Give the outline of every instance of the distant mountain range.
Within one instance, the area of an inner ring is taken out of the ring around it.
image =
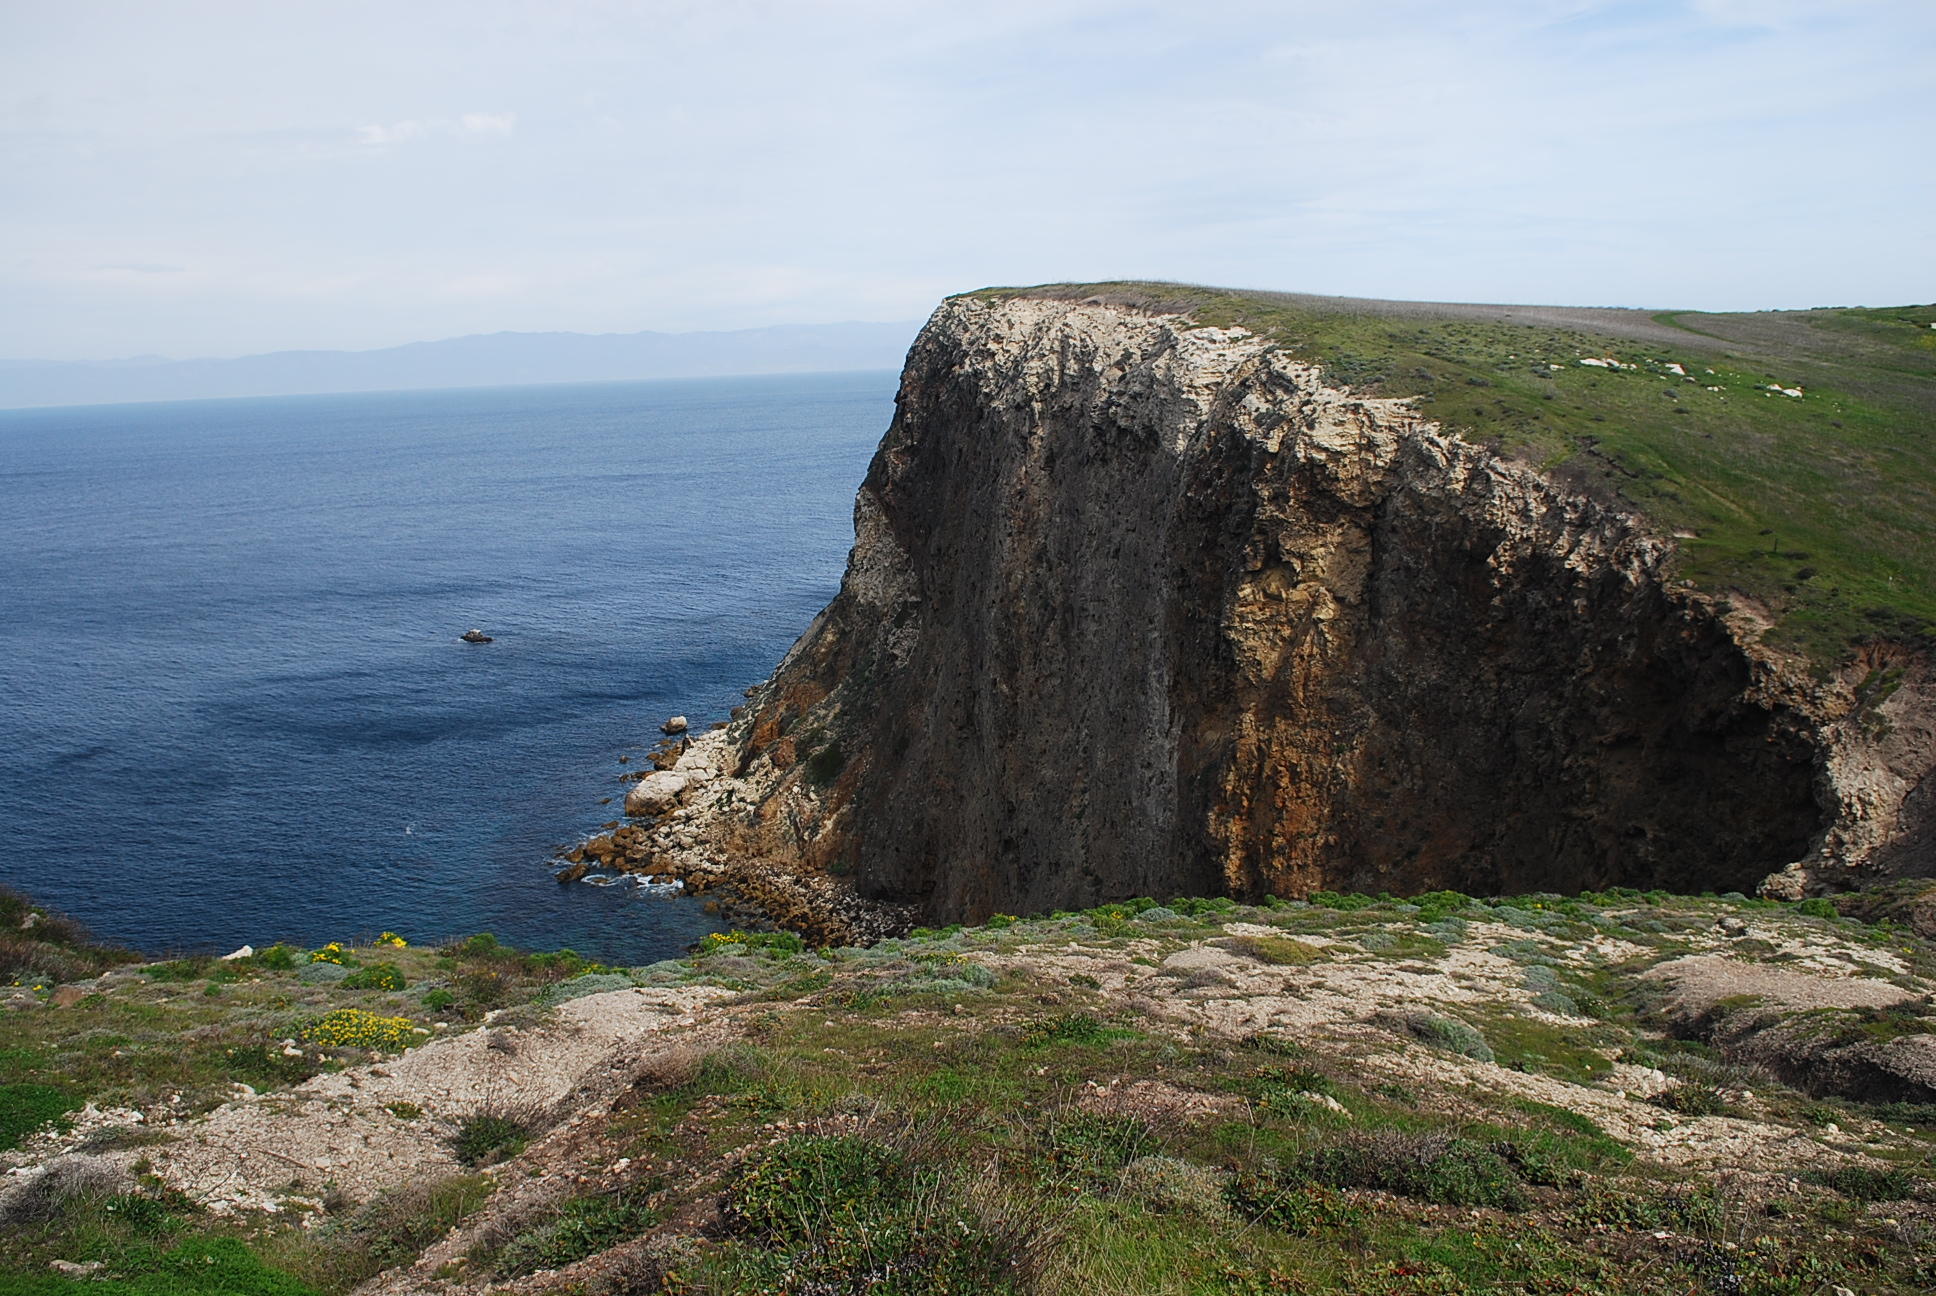
[[[388,390],[899,368],[919,321],[782,326],[721,332],[600,334],[499,332],[364,351],[287,351],[225,359],[174,360],[147,358],[102,362],[0,361],[0,408]]]

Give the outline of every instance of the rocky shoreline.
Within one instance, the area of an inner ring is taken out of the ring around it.
[[[647,879],[707,897],[708,906],[736,925],[791,930],[819,946],[858,946],[905,934],[915,923],[913,909],[868,902],[839,877],[780,866],[753,847],[752,812],[771,791],[754,772],[740,768],[738,734],[729,723],[695,736],[678,730],[647,754],[652,769],[638,773],[624,800],[625,821],[563,852],[557,879],[564,884],[611,876]]]

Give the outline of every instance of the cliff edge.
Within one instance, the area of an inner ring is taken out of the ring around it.
[[[1928,657],[1912,643],[1870,639],[1828,666],[1766,641],[1767,606],[1685,578],[1676,537],[1621,497],[1434,422],[1416,400],[1356,394],[1265,331],[1205,325],[1187,311],[1089,296],[977,294],[944,302],[912,347],[891,425],[856,498],[856,539],[842,589],[734,722],[692,758],[703,773],[644,832],[652,857],[689,874],[729,856],[850,880],[860,894],[945,921],[1073,907],[1137,895],[1305,896],[1319,890],[1502,893],[1629,886],[1796,894],[1936,867],[1936,820],[1926,775],[1936,756]],[[1535,370],[1637,366],[1590,355],[1543,357]]]

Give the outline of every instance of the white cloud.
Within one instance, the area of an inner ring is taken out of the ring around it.
[[[383,148],[435,136],[508,135],[514,130],[517,118],[516,112],[466,112],[455,118],[410,119],[387,124],[372,124],[357,128],[357,139],[361,144],[374,148]]]
[[[473,134],[510,134],[516,125],[517,114],[513,112],[493,113],[474,113],[463,113],[458,120],[463,130]]]
[[[407,120],[387,125],[368,125],[358,128],[357,134],[360,142],[373,147],[385,147],[421,137],[427,130],[426,124],[419,121]]]

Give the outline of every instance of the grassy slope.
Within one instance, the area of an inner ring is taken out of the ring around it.
[[[1369,395],[1416,398],[1423,412],[1467,439],[1491,444],[1591,490],[1624,498],[1669,531],[1684,533],[1679,574],[1712,591],[1740,591],[1774,614],[1772,641],[1828,665],[1868,639],[1936,639],[1936,341],[1936,305],[1735,315],[1393,303],[1125,282],[988,292],[1090,298],[1183,310],[1204,324],[1247,326],[1322,367],[1331,380]],[[1635,367],[1614,371],[1577,363],[1603,356]],[[1800,400],[1767,392],[1770,384],[1806,391]],[[1679,363],[1693,382],[1664,369]]]
[[[536,1215],[521,1206],[477,1236],[458,1275],[476,1291],[652,1233],[666,1262],[540,1281],[540,1291],[734,1292],[1375,1293],[1403,1296],[1491,1291],[1804,1293],[1844,1285],[1870,1293],[1925,1291],[1936,1275],[1936,1110],[1811,1098],[1659,1031],[1640,972],[1660,960],[1712,945],[1716,916],[1739,915],[1770,932],[1845,948],[1858,967],[1887,954],[1922,983],[1936,971],[1936,948],[1903,931],[1767,903],[1618,893],[1487,902],[1442,892],[1412,902],[1323,895],[1321,903],[1239,909],[1228,901],[1144,902],[814,954],[784,935],[714,942],[698,957],[631,974],[652,984],[707,983],[738,990],[739,1041],[662,1056],[628,1097],[545,1167],[570,1193]],[[1473,1047],[1454,1032],[1394,1038],[1344,1018],[1310,1029],[1234,1037],[1136,1013],[1056,957],[1149,979],[1147,992],[1186,997],[1198,984],[1158,968],[1166,953],[1210,941],[1266,966],[1437,967],[1499,939],[1502,925],[1516,937],[1493,948],[1519,974],[1573,1000],[1565,1027],[1493,986],[1454,1009],[1470,1037],[1513,1070],[1578,1083],[1604,1079],[1615,1057],[1664,1069],[1689,1103],[1657,1106],[1657,1129],[1717,1110],[1804,1133],[1793,1154],[1805,1169],[1815,1140],[1865,1154],[1874,1170],[1847,1180],[1690,1176],[1650,1162],[1581,1115],[1495,1089],[1381,1082],[1378,1055],[1452,1057]],[[398,1193],[301,1228],[286,1218],[219,1219],[154,1183],[115,1197],[80,1196],[57,1215],[0,1232],[0,1293],[40,1296],[292,1296],[341,1292],[380,1267],[407,1262],[464,1217],[493,1210],[494,1180],[472,1174]],[[218,1055],[220,1040],[191,1029],[218,999],[251,1018],[222,969],[201,963],[153,977],[155,1025]],[[395,958],[424,984],[528,968],[530,960],[503,950],[358,951],[359,961]],[[1221,1103],[1192,1115],[1113,1108],[1099,1096],[1138,1081]],[[49,1007],[14,1018],[50,1053],[94,1029]],[[105,1261],[104,1281],[68,1281],[47,1271],[50,1259]],[[296,996],[311,984],[260,968],[238,979]],[[118,1078],[115,1092],[160,1092],[175,1076]],[[538,988],[522,971],[501,1004]]]

